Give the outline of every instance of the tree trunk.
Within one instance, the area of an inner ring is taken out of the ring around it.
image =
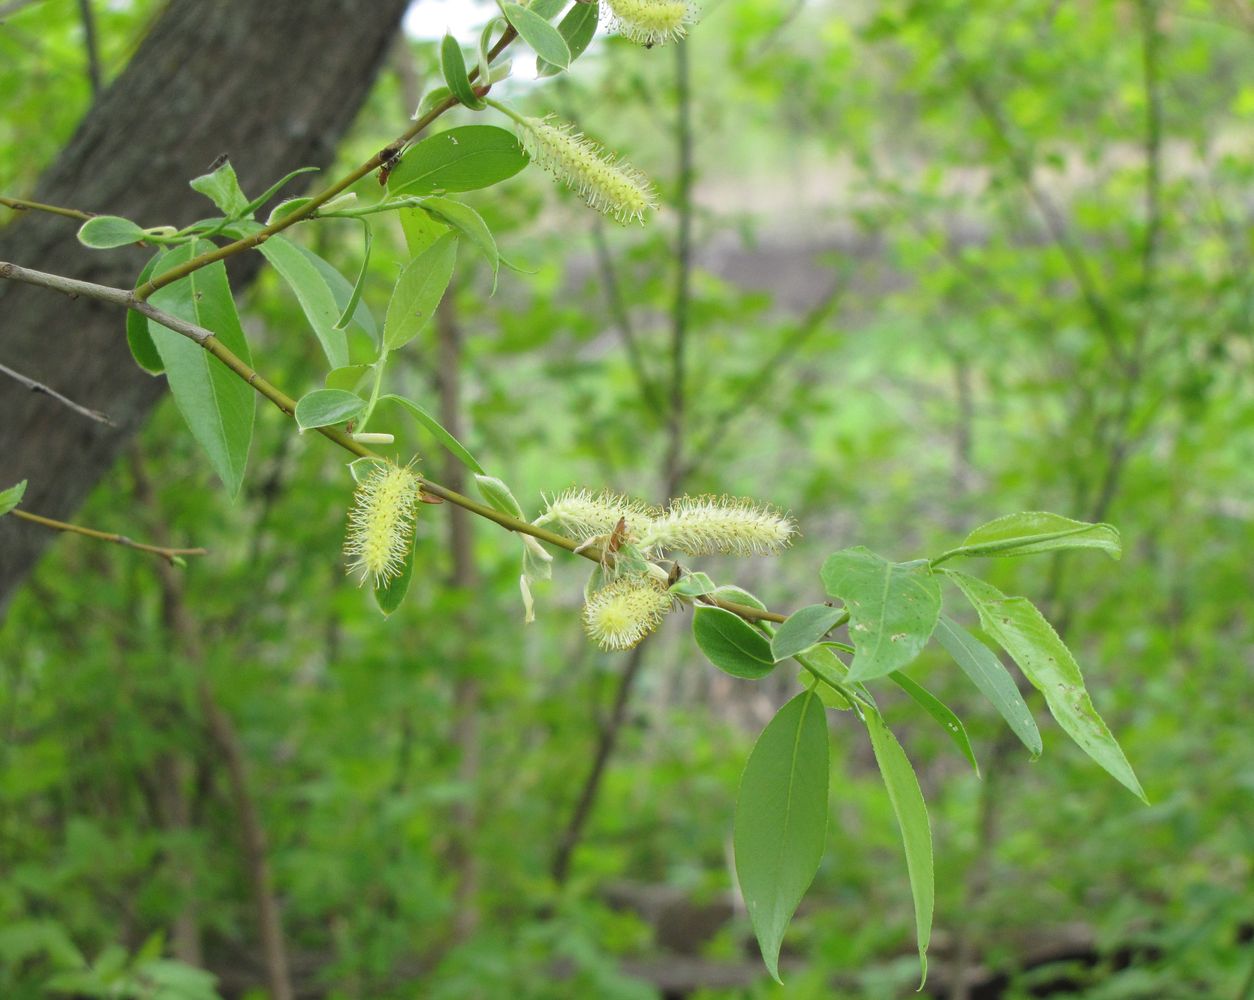
[[[215,210],[186,183],[228,153],[246,192],[255,195],[294,167],[330,164],[337,142],[359,110],[409,0],[173,0],[120,77],[101,96],[36,188],[35,201],[131,218],[145,225],[184,225]],[[0,282],[0,362],[112,418],[114,427],[81,418],[45,395],[26,391],[13,381],[0,382],[0,489],[29,478],[24,507],[60,519],[70,516],[109,467],[163,392],[166,383],[142,373],[129,357],[119,311],[95,302],[71,301],[42,289]],[[0,259],[118,287],[132,284],[145,259],[145,250],[88,251],[75,241],[73,220],[28,211],[0,232]],[[54,534],[10,518],[0,518],[0,612]],[[261,257],[249,253],[230,271],[237,291],[253,278]]]

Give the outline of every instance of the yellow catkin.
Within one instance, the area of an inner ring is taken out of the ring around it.
[[[584,541],[612,533],[621,518],[626,520],[629,538],[645,528],[659,512],[642,501],[607,491],[597,493],[584,489],[568,489],[547,501],[545,512],[534,523],[552,525],[571,537]]]
[[[589,206],[624,223],[642,220],[645,213],[657,207],[651,183],[645,175],[625,161],[615,158],[596,143],[575,131],[573,126],[548,119],[518,117],[520,140],[533,161],[561,182],[575,190]]]
[[[656,629],[672,605],[673,599],[662,587],[642,576],[633,576],[619,579],[594,592],[585,604],[583,615],[585,631],[604,650],[627,650],[638,644],[643,638]]]
[[[611,15],[610,29],[640,45],[650,46],[681,39],[685,35],[687,26],[695,19],[694,5],[686,0],[605,0]]]
[[[691,556],[719,554],[747,556],[773,553],[788,545],[797,529],[791,518],[767,504],[759,504],[750,499],[714,496],[698,496],[673,499],[666,512],[648,525],[639,535],[636,543],[646,552],[676,551]]]
[[[369,580],[376,589],[399,575],[410,547],[419,493],[418,478],[410,468],[389,463],[377,465],[358,486],[348,518],[348,529],[345,552],[350,559],[348,572],[359,572],[362,584]]]

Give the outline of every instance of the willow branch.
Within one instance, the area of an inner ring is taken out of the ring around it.
[[[173,548],[137,542],[121,534],[105,532],[49,518],[17,508],[8,512],[11,516],[58,531],[72,533],[160,556],[172,565],[176,565],[179,557],[185,556],[208,555],[208,550],[199,547],[193,548]]]
[[[210,264],[256,247],[272,236],[314,215],[318,208],[344,191],[359,180],[376,170],[443,114],[460,103],[451,95],[415,121],[411,127],[389,145],[336,182],[310,198],[304,205],[251,235],[199,255],[141,284],[134,294],[144,301],[156,291]],[[489,65],[517,37],[515,29],[510,25],[489,52]],[[471,81],[478,77],[477,67],[468,74]],[[490,85],[476,89],[478,93],[486,93]]]
[[[0,279],[7,279],[47,288],[75,297],[80,296],[121,306],[141,314],[198,344],[290,418],[294,418],[296,401],[262,376],[225,345],[209,330],[152,306],[129,291],[20,267],[12,263],[0,261]],[[580,542],[496,510],[425,477],[419,477],[423,493],[445,500],[516,533],[526,534],[566,551],[599,563],[607,555],[597,547],[584,548]],[[730,611],[749,621],[784,622],[787,615],[707,596],[702,601]],[[379,459],[385,458],[336,427],[319,427],[316,432],[357,457]]]
[[[0,205],[4,205],[14,211],[34,210],[85,221],[95,217],[94,213],[85,212],[14,197],[0,196]]]
[[[112,421],[107,415],[79,404],[53,389],[0,363],[0,373],[16,381],[32,392],[45,395],[55,400],[70,409],[89,419],[111,426],[115,426]]]

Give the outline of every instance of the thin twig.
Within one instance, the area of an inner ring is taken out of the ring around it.
[[[89,419],[111,426],[116,426],[108,416],[98,411],[82,406],[53,389],[0,363],[0,374],[5,375],[18,382],[31,391],[48,396],[72,410]]]
[[[46,204],[25,199],[4,196],[0,196],[0,205],[4,205],[14,211],[33,210],[86,221],[96,216],[92,213]]]
[[[10,511],[9,515],[58,531],[77,534],[160,556],[172,565],[176,565],[178,557],[189,556],[208,555],[208,550],[199,547],[193,548],[172,548],[137,542],[120,534],[100,531],[52,519],[17,508]]]
[[[74,297],[81,296],[122,306],[140,313],[197,343],[289,417],[294,417],[296,401],[263,377],[217,339],[213,332],[151,306],[128,291],[28,269],[8,262],[0,262],[0,277],[55,290]],[[496,510],[426,478],[419,478],[422,491],[463,508],[514,532],[527,534],[569,552],[599,563],[609,555],[596,546],[583,548],[578,541]],[[715,598],[707,598],[706,602],[728,610],[749,621],[785,622],[785,615]],[[358,457],[380,459],[384,458],[336,427],[320,427],[316,432]]]
[[[256,247],[272,236],[312,216],[318,208],[381,166],[399,149],[408,143],[443,114],[460,103],[451,95],[417,120],[399,137],[364,163],[328,187],[314,195],[301,207],[249,236],[201,254],[143,283],[135,292],[139,300],[145,300],[156,291],[212,263]],[[489,64],[518,36],[515,29],[510,25],[489,52]],[[478,77],[479,68],[475,67],[468,75],[471,82]],[[486,94],[491,84],[476,89],[476,93]]]

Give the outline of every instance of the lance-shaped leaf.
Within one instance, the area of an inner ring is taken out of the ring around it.
[[[735,814],[734,845],[737,878],[768,972],[779,982],[778,961],[783,937],[794,912],[817,871],[824,848],[828,810],[829,760],[828,737],[823,704],[811,690],[790,700],[765,728],[754,747],[742,776]]]
[[[403,407],[445,447],[453,455],[474,473],[482,475],[485,471],[471,453],[428,411],[413,400],[394,394],[384,394],[379,398],[379,402],[394,401]]]
[[[960,546],[945,553],[935,561],[934,565],[957,556],[1019,556],[1068,549],[1098,549],[1119,560],[1122,551],[1119,533],[1113,526],[1103,523],[1087,523],[1046,512],[1022,512],[996,519],[977,528],[969,534]]]
[[[384,348],[390,351],[397,349],[416,336],[432,317],[450,282],[456,257],[456,239],[451,233],[442,237],[407,264],[397,282],[387,309],[384,327]]]
[[[408,590],[412,578],[417,532],[412,532],[406,554],[398,574],[388,580],[381,586],[375,587],[373,591],[377,606],[385,617],[390,616],[401,604]]]
[[[141,313],[129,309],[126,314],[126,335],[129,348],[136,363],[144,370],[154,376],[164,373],[164,365],[149,332],[147,318]],[[160,251],[147,261],[136,280],[135,288],[149,280],[164,252]]]
[[[480,215],[472,208],[462,203],[439,197],[429,197],[423,201],[423,208],[444,223],[458,230],[478,249],[483,253],[493,270],[494,282],[499,271],[500,257],[496,242],[490,230]]]
[[[347,366],[349,358],[346,333],[336,326],[341,312],[326,279],[295,245],[279,234],[258,245],[261,252],[291,288],[316,335],[332,368]]]
[[[501,8],[507,18],[523,40],[533,49],[540,58],[563,69],[567,68],[571,60],[569,47],[559,31],[538,14],[516,3],[502,3]]]
[[[734,676],[747,679],[759,679],[774,670],[775,663],[769,642],[764,635],[734,613],[718,607],[698,606],[693,616],[693,634],[699,648],[714,665]]]
[[[484,100],[476,94],[468,77],[463,54],[460,45],[455,37],[446,33],[440,49],[442,73],[451,93],[466,107],[475,110],[480,110],[486,106]]]
[[[850,680],[860,681],[882,676],[909,664],[925,646],[935,627],[941,605],[940,586],[926,562],[892,563],[861,546],[833,553],[824,563],[821,574],[827,593],[843,602],[850,615],[849,633],[856,650],[849,676]]]
[[[569,50],[571,63],[578,58],[586,49],[595,34],[599,18],[599,3],[576,2],[558,25],[559,33],[565,41]],[[557,66],[542,59],[537,59],[537,77],[544,77],[560,72],[562,67]]]
[[[936,635],[941,644],[971,681],[992,704],[1014,733],[1029,750],[1034,760],[1042,751],[1041,736],[1029,709],[1019,692],[1016,683],[998,657],[978,639],[956,622],[942,614],[938,622]]]
[[[927,974],[927,950],[929,945],[934,906],[934,871],[930,825],[924,799],[915,773],[904,751],[877,711],[872,708],[864,708],[863,715],[876,759],[902,836],[915,911],[917,943],[924,982]]]
[[[1030,601],[1022,597],[1007,597],[990,584],[960,572],[946,569],[942,570],[959,588],[977,611],[983,630],[1011,656],[1031,683],[1044,695],[1049,709],[1063,730],[1096,762],[1143,801],[1147,801],[1143,789],[1113,735],[1091,703],[1079,667],[1071,653],[1049,623]]]
[[[352,283],[331,264],[307,248],[298,244],[294,244],[323,278],[331,291],[342,317],[355,293],[359,293],[359,287]],[[364,301],[359,298],[353,311],[350,325],[355,326],[368,336],[373,344],[378,345],[380,338],[377,322]],[[343,329],[342,325],[337,323],[338,329]]]
[[[243,477],[253,430],[255,391],[195,342],[150,320],[149,333],[164,366],[174,401],[232,497],[238,493]],[[251,366],[250,352],[235,308],[224,265],[218,260],[155,292],[148,301],[154,306],[212,331],[217,340]],[[215,246],[206,240],[176,248],[162,257],[154,273],[160,274]]]
[[[938,723],[971,764],[977,776],[979,776],[979,767],[964,725],[958,716],[942,702],[921,685],[902,672],[894,672],[888,676]]]

